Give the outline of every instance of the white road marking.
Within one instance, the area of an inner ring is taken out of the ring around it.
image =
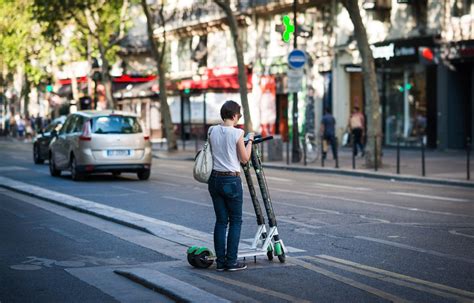
[[[436,196],[419,194],[412,193],[398,192],[389,192],[389,194],[412,197],[429,199],[434,200],[448,201],[457,202],[472,202],[472,200],[463,199],[447,197]]]
[[[165,175],[175,177],[182,179],[182,178],[187,179],[189,179],[194,181],[194,178],[192,177],[190,177],[185,174],[180,175],[176,174],[166,173],[162,172],[158,172],[158,175]]]
[[[374,278],[385,282],[389,282],[397,285],[414,289],[450,299],[454,299],[461,302],[472,302],[465,297],[474,298],[474,293],[460,289],[455,288],[429,281],[423,280],[389,271],[364,265],[354,262],[325,255],[321,255],[314,257],[307,257],[321,264],[341,269],[359,274],[370,278]]]
[[[17,166],[1,166],[0,168],[0,172],[7,171],[13,171],[24,170],[28,170],[28,168]]]
[[[271,176],[265,176],[266,179],[271,180],[285,182],[292,182],[292,180],[284,178],[275,177]]]
[[[408,245],[390,241],[362,236],[356,236],[353,238],[369,241],[378,243],[394,247],[401,248],[409,250],[427,254],[458,261],[474,264],[474,260],[472,259],[452,255],[443,253],[436,251],[420,248]]]
[[[461,236],[465,237],[472,238],[474,239],[474,235],[467,234],[459,232],[455,229],[451,229],[453,230],[449,230],[449,234],[450,233],[454,235]]]
[[[327,270],[317,266],[311,263],[300,260],[301,259],[292,258],[288,260],[289,262],[300,266],[307,269],[315,272],[332,279],[359,289],[379,297],[392,302],[410,302],[406,300],[394,295],[368,285],[340,275]]]
[[[151,182],[165,185],[169,186],[178,187],[179,185],[175,183],[166,182],[158,180],[159,181],[153,181]]]
[[[135,193],[142,194],[148,194],[148,192],[139,190],[131,189],[127,187],[121,186],[110,186],[113,188],[119,189]]]
[[[385,207],[398,209],[418,212],[425,213],[440,215],[451,216],[463,217],[474,218],[473,215],[462,214],[450,213],[448,212],[434,211],[422,209],[406,207],[392,204],[367,201],[359,199],[348,198],[339,196],[311,193],[300,191],[287,190],[283,189],[274,188],[273,190],[283,192],[299,195],[303,195],[305,196],[323,198],[333,200],[338,200],[368,205]]]
[[[360,191],[372,191],[372,189],[364,187],[358,187],[346,186],[342,185],[330,184],[316,182],[311,185],[317,186],[341,189],[353,190]]]

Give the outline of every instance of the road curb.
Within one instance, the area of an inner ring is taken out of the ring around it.
[[[119,270],[114,270],[115,273],[143,286],[164,295],[177,302],[207,302],[226,303],[231,301],[229,301],[198,288],[155,270],[137,268],[139,269]]]
[[[386,180],[394,180],[404,182],[412,182],[429,184],[454,186],[474,188],[474,182],[448,179],[441,179],[425,177],[421,177],[408,175],[402,175],[361,171],[348,170],[344,169],[325,168],[311,167],[293,166],[274,164],[266,162],[264,164],[264,168],[300,172],[306,172],[339,175],[343,175],[355,177],[361,177]],[[186,161],[194,161],[194,157],[170,157],[156,154],[153,154],[153,158],[165,160]]]
[[[319,173],[339,175],[345,175],[349,176],[370,178],[374,179],[393,180],[405,182],[412,182],[432,184],[443,185],[457,186],[464,187],[474,187],[474,182],[446,179],[441,179],[403,175],[367,172],[338,169],[326,168],[306,167],[290,166],[274,164],[264,163],[264,167],[270,169],[284,170],[293,171],[304,172]]]

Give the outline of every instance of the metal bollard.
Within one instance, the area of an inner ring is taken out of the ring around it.
[[[469,136],[467,139],[466,149],[467,149],[467,180],[470,180],[470,161],[471,143],[471,139]]]
[[[325,151],[324,153],[324,144],[323,140],[324,141],[323,137],[321,137],[321,165],[322,167],[326,166],[324,164],[325,161],[324,156]]]
[[[375,135],[374,138],[374,170],[377,171],[378,171],[378,159],[377,155],[378,157],[377,151],[378,153],[377,146],[377,135]]]
[[[419,137],[421,138],[421,145],[422,161],[422,175],[423,177],[426,176],[425,165],[425,149],[424,140],[424,136]]]
[[[290,152],[290,142],[289,138],[288,138],[286,146],[286,161],[288,166],[290,163],[290,154],[289,156]]]
[[[355,170],[356,168],[356,161],[354,153],[352,151],[352,169]]]
[[[304,166],[307,166],[307,146],[305,138],[302,139],[303,149],[303,154]]]
[[[335,141],[335,167],[336,169],[339,168],[339,162],[338,158],[339,160],[338,154],[339,156],[338,151],[338,139],[336,136]]]
[[[397,161],[397,174],[400,174],[400,136],[398,133],[397,138],[397,159],[396,157]]]

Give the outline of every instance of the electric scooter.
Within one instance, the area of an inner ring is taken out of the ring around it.
[[[283,241],[280,238],[278,231],[276,217],[274,213],[271,199],[265,177],[261,160],[261,156],[257,144],[274,138],[271,136],[263,138],[259,135],[254,138],[251,155],[251,160],[242,166],[248,187],[256,217],[258,227],[252,243],[250,247],[238,251],[238,258],[243,258],[254,257],[254,262],[258,256],[267,256],[268,260],[272,261],[274,256],[277,256],[280,262],[284,263],[286,259],[285,248]],[[199,268],[207,268],[211,266],[216,258],[212,250],[206,247],[193,246],[187,249],[187,259],[190,265]],[[265,222],[265,218],[262,211],[253,182],[250,167],[254,168],[263,202],[268,220],[268,232]],[[248,141],[248,135],[244,139],[246,145]]]

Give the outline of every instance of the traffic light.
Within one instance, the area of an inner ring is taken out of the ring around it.
[[[46,91],[50,93],[51,92],[53,91],[53,85],[49,84],[47,84],[46,89]]]
[[[282,35],[282,37],[283,41],[287,43],[289,42],[291,38],[291,34],[294,33],[295,29],[295,26],[291,24],[291,20],[289,16],[288,15],[284,15],[286,16],[283,16],[283,20],[284,29],[285,29]]]

